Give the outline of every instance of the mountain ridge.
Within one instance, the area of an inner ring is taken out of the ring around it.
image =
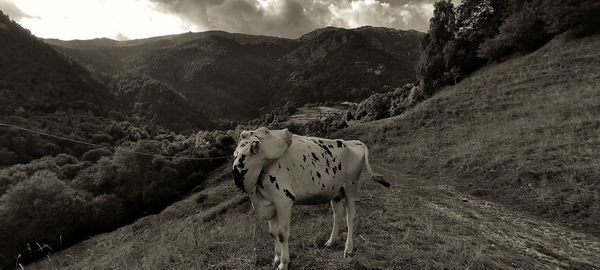
[[[289,98],[298,105],[321,100],[360,100],[385,85],[400,86],[415,79],[414,67],[418,58],[420,42],[423,33],[386,28],[364,27],[349,29],[328,27],[310,32],[297,39],[289,39],[214,31],[162,36],[130,41],[112,41],[103,39],[86,41],[67,41],[45,40],[89,68],[109,78],[123,70],[135,70],[169,85],[188,99],[192,107],[200,108],[203,113],[215,118],[246,119],[258,116],[264,109],[279,106]]]

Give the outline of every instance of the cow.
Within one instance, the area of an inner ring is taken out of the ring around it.
[[[352,256],[355,218],[355,209],[359,180],[363,167],[372,175],[372,179],[386,187],[390,185],[381,175],[375,173],[370,166],[367,146],[359,141],[334,140],[296,135],[291,133],[286,129],[280,130],[272,130],[262,127],[252,131],[242,131],[234,154],[233,175],[235,185],[249,196],[252,206],[260,218],[268,221],[269,231],[274,239],[275,256],[273,262],[274,266],[278,264],[278,269],[286,269],[289,262],[288,240],[290,233],[291,211],[293,205],[309,205],[331,203],[333,210],[333,228],[325,246],[330,247],[336,241],[345,206],[348,231],[345,244],[344,257]]]

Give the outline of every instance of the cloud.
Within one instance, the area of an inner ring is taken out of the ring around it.
[[[36,36],[46,38],[75,39],[88,39],[104,37],[121,39],[132,38],[142,38],[153,36],[172,34],[185,32],[191,30],[185,28],[179,16],[157,11],[154,4],[147,0],[143,1],[137,0],[54,0],[50,1],[44,0],[21,0],[17,2],[13,0],[21,11],[32,16],[15,19],[24,27],[28,29]]]
[[[429,18],[433,15],[433,3],[437,0],[88,0],[84,1],[78,0],[0,0],[0,9],[40,38],[85,39],[104,37],[121,39],[146,37],[179,33],[191,31],[222,30],[236,32],[296,38],[317,28],[332,26],[351,28],[367,25],[427,31]],[[460,0],[452,0],[456,4]]]
[[[5,13],[9,15],[12,20],[18,21],[24,18],[34,18],[20,9],[11,1],[7,0],[0,0],[0,10]]]
[[[120,41],[129,40],[129,38],[121,33],[118,33],[115,37],[115,39]]]
[[[226,31],[279,36],[294,38],[320,27],[333,26],[351,28],[367,25],[388,27],[402,29],[413,29],[421,31],[427,31],[429,18],[433,15],[433,0],[302,0],[207,0],[203,1],[193,0],[151,0],[159,10],[179,16],[198,31],[213,30],[217,29]]]

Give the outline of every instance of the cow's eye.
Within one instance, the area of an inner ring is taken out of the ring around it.
[[[250,150],[251,154],[255,154],[259,151],[260,147],[259,145],[259,141],[254,141],[251,146]]]

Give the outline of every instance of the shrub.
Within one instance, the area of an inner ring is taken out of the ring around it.
[[[219,146],[223,147],[227,147],[235,144],[236,143],[235,139],[231,136],[227,135],[218,135],[216,138],[216,142]]]
[[[93,149],[85,153],[84,154],[81,159],[84,161],[95,162],[97,162],[101,157],[110,156],[112,155],[112,150],[104,148],[99,148],[97,149]]]
[[[43,151],[44,155],[54,155],[58,153],[62,150],[60,147],[55,144],[51,142],[46,142],[41,145],[42,153]]]
[[[356,118],[365,121],[371,121],[384,118],[389,117],[390,99],[388,93],[375,93],[370,97],[359,104],[357,108],[356,114]]]
[[[75,176],[71,183],[74,188],[90,192],[95,195],[110,194],[117,194],[118,187],[121,186],[120,179],[116,178],[117,172],[116,174],[117,167],[113,165],[109,157],[102,157],[98,162],[88,167],[81,169]]]
[[[62,166],[66,164],[73,164],[78,163],[78,162],[77,158],[68,154],[62,153],[59,154],[54,157],[54,159],[55,163],[59,166]]]
[[[79,230],[83,224],[91,224],[87,214],[90,207],[91,195],[75,190],[57,178],[53,172],[43,170],[33,174],[29,179],[18,183],[0,198],[0,214],[1,218],[0,234],[3,244],[0,248],[0,253],[7,258],[14,258],[18,253],[22,253],[26,256],[36,257],[44,254],[30,254],[24,253],[28,243],[32,244],[37,243],[46,244],[54,248],[59,247],[60,239],[67,242],[72,242],[76,240]]]
[[[86,167],[90,166],[91,162],[81,162],[83,163],[70,164],[66,164],[60,167],[58,175],[59,179],[64,180],[73,180],[79,171],[86,168]]]
[[[14,164],[16,163],[18,158],[16,153],[13,152],[8,150],[5,148],[0,148],[0,166],[4,166]]]
[[[92,143],[99,144],[105,142],[109,142],[113,141],[113,137],[108,134],[94,134],[92,137]]]

